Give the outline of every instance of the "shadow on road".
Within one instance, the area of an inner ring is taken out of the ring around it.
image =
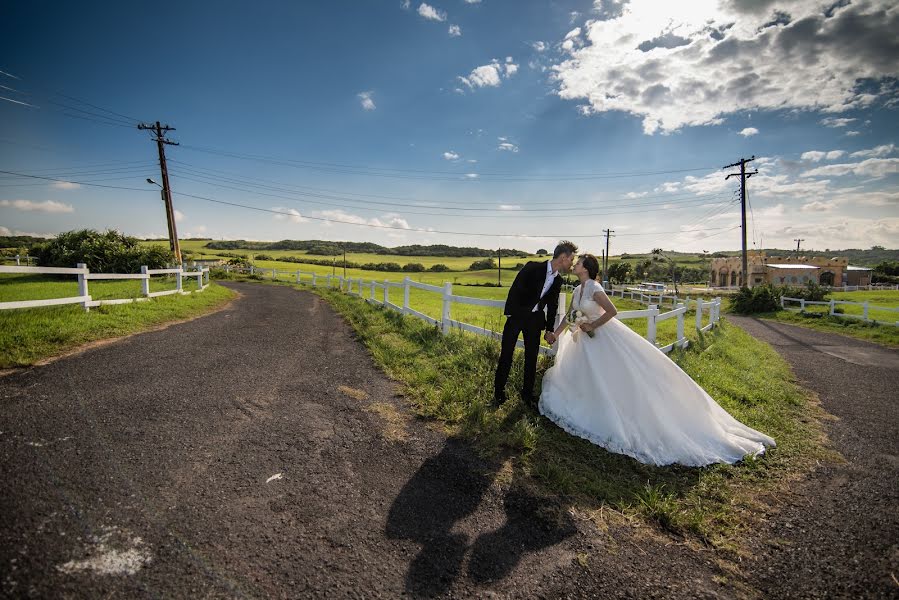
[[[484,470],[483,463],[472,459],[470,450],[459,440],[449,439],[440,453],[426,461],[403,488],[390,509],[386,529],[388,538],[411,540],[421,544],[421,550],[412,562],[406,577],[406,589],[411,594],[429,596],[444,594],[460,576],[465,556],[469,551],[468,575],[475,583],[488,583],[506,578],[525,554],[557,544],[575,533],[576,529],[569,515],[550,501],[527,493],[513,483],[503,500],[506,522],[498,529],[480,532],[471,544],[466,534],[453,531],[457,523],[475,513],[497,473]]]

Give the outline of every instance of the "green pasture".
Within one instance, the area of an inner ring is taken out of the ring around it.
[[[835,300],[862,303],[866,301],[869,303],[868,318],[881,323],[892,323],[899,322],[899,311],[884,309],[899,308],[899,290],[886,290],[878,291],[873,291],[839,292],[832,292],[829,296]],[[836,308],[846,314],[860,316],[864,315],[864,307],[856,304],[837,304]],[[806,312],[812,314],[829,314],[829,307],[825,305],[806,305]],[[791,302],[787,304],[787,308],[798,308],[799,304]]]
[[[76,276],[36,275],[24,274],[10,274],[2,273],[0,277],[0,302],[48,299],[79,296]],[[94,300],[101,300],[135,298],[143,295],[140,280],[88,280],[88,292]],[[177,289],[175,276],[157,275],[150,278],[150,292],[163,291]],[[198,289],[197,277],[182,279],[182,290],[191,291]]]

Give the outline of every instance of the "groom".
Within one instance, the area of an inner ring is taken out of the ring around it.
[[[555,248],[552,260],[544,262],[530,261],[519,272],[509,290],[504,310],[507,319],[502,335],[501,352],[495,375],[494,404],[499,405],[506,401],[505,388],[519,334],[523,334],[525,355],[523,385],[521,396],[525,405],[535,405],[534,388],[536,365],[540,342],[540,333],[545,331],[544,338],[550,344],[555,342],[554,330],[562,279],[560,275],[569,272],[578,246],[568,241],[562,241]]]

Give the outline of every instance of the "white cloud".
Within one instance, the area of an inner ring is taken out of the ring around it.
[[[392,213],[380,217],[368,218],[345,211],[341,209],[329,210],[321,211],[317,214],[323,218],[350,223],[369,225],[377,227],[386,227],[406,229],[411,229],[410,225],[401,215]]]
[[[277,211],[282,214],[275,214],[274,216],[275,220],[282,221],[288,221],[292,223],[304,223],[310,220],[303,218],[300,212],[296,209],[283,207],[272,207],[272,211]]]
[[[465,162],[471,163],[473,164],[479,162],[475,159],[467,159],[467,161]]]
[[[376,106],[372,99],[372,91],[365,91],[360,93],[356,95],[361,101],[361,105],[363,109],[368,111],[373,110],[377,107]]]
[[[411,5],[411,0],[403,0],[401,3],[401,8],[405,10],[406,10],[410,9]]]
[[[448,151],[443,153],[443,157],[445,160],[452,161],[458,160],[461,156],[453,151]]]
[[[426,19],[441,22],[446,20],[446,11],[441,11],[425,3],[421,3],[417,11],[419,15]]]
[[[626,198],[633,199],[639,198],[648,195],[648,192],[628,192],[625,196]]]
[[[477,4],[481,2],[481,0],[464,0],[466,4]]]
[[[860,131],[852,130],[849,131],[845,131],[847,132],[843,135],[850,137],[854,137],[860,135],[861,133]]]
[[[846,163],[830,165],[815,168],[802,173],[802,177],[842,176],[851,175],[875,178],[880,178],[892,174],[899,173],[899,158],[891,158],[887,159],[879,158],[872,158],[856,163]]]
[[[828,117],[821,120],[820,123],[828,127],[835,128],[839,128],[844,127],[857,120],[854,118],[840,118]]]
[[[520,210],[522,206],[518,205],[501,204],[499,207],[500,210]]]
[[[501,151],[506,151],[514,153],[520,152],[518,146],[508,142],[502,142],[498,145],[497,149]]]
[[[850,157],[855,158],[873,158],[886,156],[893,153],[895,149],[895,145],[893,143],[886,145],[882,145],[869,149],[857,151],[850,154]]]
[[[800,158],[803,160],[807,160],[813,162],[819,162],[822,160],[834,160],[840,158],[846,154],[846,152],[841,150],[833,150],[828,152],[818,151],[809,151],[802,153]]]
[[[176,223],[181,222],[185,219],[185,215],[180,210],[176,209],[175,210],[175,219]]]
[[[570,55],[553,69],[558,93],[563,99],[586,100],[586,113],[621,111],[641,117],[645,134],[672,132],[686,126],[721,124],[725,115],[750,110],[814,110],[831,113],[867,106],[892,94],[890,86],[882,86],[872,93],[860,91],[859,82],[877,81],[896,76],[894,48],[899,16],[894,0],[865,0],[827,5],[817,0],[797,0],[789,5],[789,17],[783,14],[775,19],[773,1],[721,0],[696,0],[686,3],[633,0],[622,7],[619,14],[586,22],[582,32],[570,31],[561,45]]]
[[[507,57],[506,62],[501,64],[496,58],[489,64],[477,67],[466,77],[459,76],[457,79],[471,89],[485,87],[496,87],[500,85],[502,81],[515,74],[518,69],[518,65],[512,61],[511,57]]]
[[[543,52],[546,50],[547,46],[543,41],[536,41],[531,44],[531,45],[534,50],[538,52]]]
[[[19,230],[11,230],[8,228],[0,225],[0,236],[26,236],[40,238],[52,238],[56,235],[52,233],[45,233],[31,232]]]
[[[78,189],[82,187],[80,184],[72,182],[59,182],[53,183],[51,187],[56,188],[54,189],[69,190]]]
[[[815,200],[802,205],[801,210],[803,212],[827,212],[831,211],[833,207],[831,204]]]
[[[70,213],[74,212],[74,207],[70,205],[50,200],[39,202],[29,200],[18,199],[14,200],[0,200],[0,207],[7,207],[22,211],[29,212],[60,213]]]
[[[465,176],[466,178],[471,179],[476,179],[480,176],[478,174],[474,173],[466,173]]]
[[[747,127],[738,132],[740,136],[749,137],[755,135],[759,133],[759,129],[752,127]]]
[[[452,37],[458,37],[462,35],[461,29],[460,26],[456,25],[450,25],[448,31],[449,35]]]

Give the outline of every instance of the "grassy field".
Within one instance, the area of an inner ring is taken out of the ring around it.
[[[231,299],[235,294],[226,288],[213,284],[202,292],[183,296],[165,296],[138,303],[95,307],[88,312],[76,305],[7,310],[0,311],[0,368],[23,367],[88,342],[135,333],[164,323],[198,316],[215,309]],[[8,276],[0,280],[0,301],[38,299],[77,294],[77,285],[67,281],[18,280],[21,276]],[[98,282],[91,281],[90,292],[95,299],[122,298],[139,295],[139,281],[123,281]],[[151,290],[163,289],[163,283],[151,284]],[[131,284],[138,284],[136,294]]]
[[[899,327],[888,325],[869,323],[813,312],[804,315],[791,311],[780,311],[775,313],[764,313],[753,316],[765,319],[777,321],[837,334],[876,343],[890,347],[899,348]]]
[[[79,296],[76,276],[59,276],[16,274],[5,274],[0,274],[0,302],[58,298]],[[88,292],[94,300],[142,297],[141,280],[89,280],[88,285]],[[150,278],[150,292],[176,289],[176,280],[174,276],[157,275]],[[193,291],[198,288],[197,277],[189,278],[184,277],[181,288],[185,291]]]
[[[596,518],[642,518],[674,533],[688,535],[719,547],[736,547],[741,530],[752,525],[752,513],[765,497],[788,485],[790,480],[819,460],[832,457],[823,446],[819,410],[795,383],[788,366],[770,347],[727,325],[699,338],[690,350],[674,353],[673,358],[736,418],[775,437],[779,446],[760,459],[703,468],[653,467],[607,451],[566,433],[513,399],[498,409],[490,407],[493,373],[499,353],[499,343],[485,338],[460,334],[445,336],[418,320],[375,307],[333,290],[319,289],[320,293],[350,322],[375,359],[390,377],[402,382],[413,412],[441,423],[449,434],[468,438],[488,456],[505,463],[504,476],[521,481],[521,476],[531,476],[546,492],[561,497]],[[522,376],[521,352],[517,354],[511,377],[512,387]],[[540,358],[537,383],[551,363],[550,358]]]

